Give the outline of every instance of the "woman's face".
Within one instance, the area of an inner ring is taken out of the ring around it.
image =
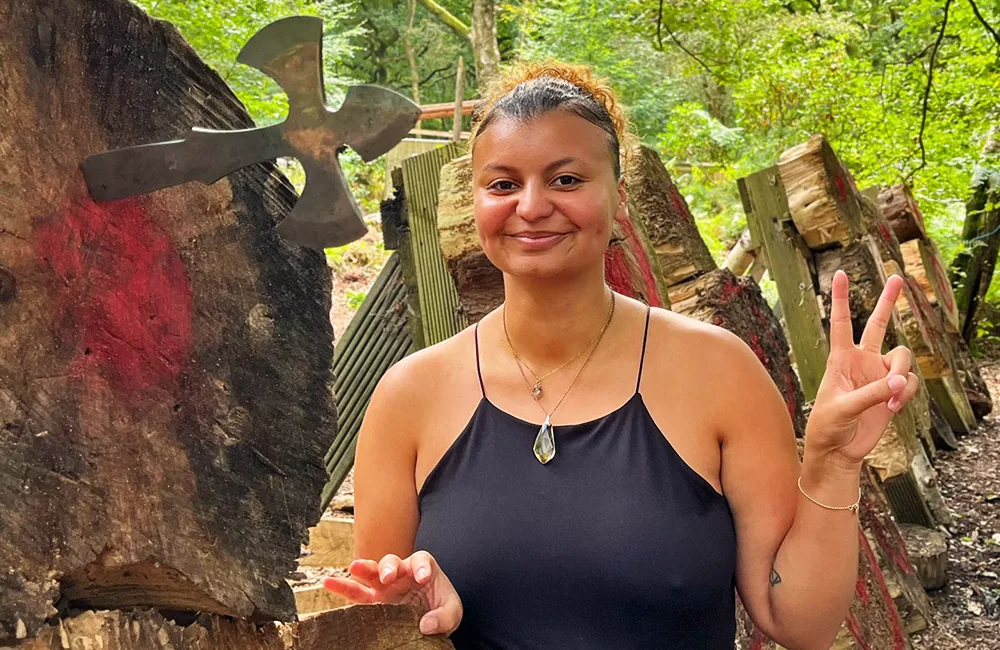
[[[474,214],[483,249],[490,261],[504,272],[515,276],[541,278],[576,273],[603,263],[614,219],[628,219],[624,184],[616,179],[606,134],[599,127],[572,113],[555,110],[523,123],[506,117],[494,121],[476,140],[473,155]]]

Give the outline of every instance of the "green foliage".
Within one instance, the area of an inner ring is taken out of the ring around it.
[[[367,291],[356,291],[348,290],[346,294],[346,300],[349,308],[354,311],[358,310],[367,296]]]

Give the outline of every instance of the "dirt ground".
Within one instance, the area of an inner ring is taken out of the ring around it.
[[[949,541],[949,582],[944,588],[930,595],[935,611],[931,627],[913,639],[918,650],[995,650],[1000,648],[1000,511],[1000,415],[993,413],[984,420],[977,431],[959,439],[960,450],[939,453],[934,462],[943,495],[956,520]],[[997,408],[1000,412],[1000,359],[982,362],[981,369]]]

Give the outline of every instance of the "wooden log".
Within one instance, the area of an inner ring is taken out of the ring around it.
[[[320,459],[336,424],[331,372],[330,275],[322,254],[281,241],[274,229],[295,202],[294,190],[270,162],[245,168],[210,186],[193,183],[114,202],[92,202],[78,166],[88,156],[114,148],[174,139],[196,126],[223,129],[252,128],[251,119],[220,77],[200,60],[170,24],[153,20],[125,0],[3,2],[0,41],[0,148],[3,152],[0,257],[17,282],[16,296],[0,305],[0,431],[0,640],[20,629],[35,636],[60,603],[78,608],[139,606],[288,621],[295,615],[292,593],[285,583],[307,529],[319,516],[318,497],[325,478]]]
[[[300,620],[325,612],[343,607],[349,606],[351,603],[341,596],[327,589],[321,584],[294,587],[294,593],[297,612]]]
[[[966,202],[966,215],[962,233],[963,246],[953,259],[949,273],[954,291],[960,333],[967,342],[977,336],[982,307],[991,284],[1000,246],[1000,171],[992,167],[996,144],[997,126],[990,131],[987,149],[984,153],[984,163],[975,169],[968,198]]]
[[[924,588],[928,590],[935,590],[944,587],[947,582],[947,545],[946,536],[941,532],[922,527],[904,524],[900,526],[900,532],[904,540],[910,558]]]
[[[978,363],[973,359],[967,343],[957,332],[945,331],[946,343],[951,349],[959,379],[965,391],[976,419],[980,420],[992,412],[993,407],[992,396],[980,371]]]
[[[940,252],[935,244],[928,239],[906,241],[901,247],[907,273],[918,282],[929,302],[939,310],[946,331],[959,333],[959,316],[951,285]]]
[[[476,322],[503,302],[504,290],[502,272],[493,265],[482,250],[474,219],[473,208],[471,159],[467,154],[445,165],[441,171],[437,217],[440,241],[440,250],[457,290],[462,314],[471,322]],[[618,292],[641,300],[653,306],[667,306],[655,258],[650,253],[645,235],[634,220],[625,225],[616,222],[614,234],[615,243],[611,244],[605,256],[605,278],[610,287]]]
[[[789,214],[802,238],[811,249],[820,250],[839,244],[846,247],[863,232],[857,189],[851,176],[840,162],[823,136],[818,134],[809,138],[807,142],[787,150],[781,155],[778,167],[782,182],[786,191]]]
[[[908,553],[907,548],[898,528],[889,515],[889,504],[872,470],[866,468],[862,473],[862,499],[859,516],[862,527],[874,553],[890,594],[909,633],[926,628],[931,618],[932,608]]]
[[[737,276],[743,275],[755,260],[757,251],[754,247],[751,234],[749,229],[745,229],[736,243],[727,255],[722,267],[727,269]]]
[[[646,147],[639,147],[634,152],[627,171],[631,213],[634,220],[638,219],[648,237],[657,258],[665,287],[669,289],[673,285],[714,269],[716,265],[698,230],[693,217],[687,205],[656,152]]]
[[[908,187],[904,184],[898,184],[877,192],[877,201],[880,209],[896,237],[900,243],[923,239],[928,236],[924,220],[917,203]]]
[[[757,284],[749,278],[737,278],[727,269],[717,269],[679,286],[690,285],[690,296],[682,300],[672,300],[672,310],[687,316],[725,328],[738,336],[752,349],[766,369],[785,399],[787,409],[797,436],[801,437],[805,434],[804,400],[801,388],[788,356],[788,344],[780,325],[764,299]]]
[[[44,627],[32,638],[25,639],[17,647],[21,650],[163,650],[214,650],[222,648],[237,650],[375,650],[429,650],[454,648],[444,636],[424,636],[418,630],[419,612],[413,605],[357,605],[327,612],[297,623],[261,625],[251,622],[204,614],[187,624],[170,620],[151,610],[117,611],[89,611]]]

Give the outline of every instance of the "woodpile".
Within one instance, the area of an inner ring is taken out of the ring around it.
[[[287,583],[309,526],[318,520],[323,451],[337,427],[329,314],[331,278],[322,254],[288,244],[274,231],[296,201],[293,189],[270,162],[245,168],[210,186],[192,183],[133,198],[98,203],[91,200],[79,168],[81,160],[112,148],[176,139],[193,127],[247,129],[254,124],[220,77],[199,59],[169,24],[153,20],[125,0],[0,2],[0,146],[5,162],[0,171],[1,271],[16,284],[0,307],[0,531],[0,645],[24,648],[282,648],[439,648],[451,644],[419,635],[415,611],[393,607],[348,608],[299,624],[292,591]]]

